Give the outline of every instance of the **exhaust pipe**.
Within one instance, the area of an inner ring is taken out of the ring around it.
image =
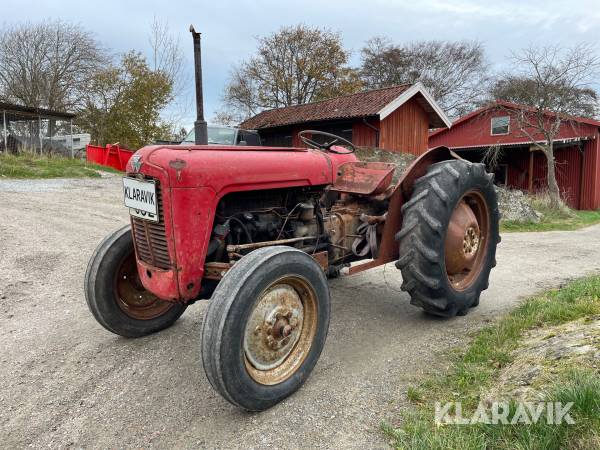
[[[197,117],[194,123],[195,137],[195,145],[204,145],[208,144],[207,128],[207,124],[204,119],[203,102],[202,72],[201,61],[201,51],[200,38],[201,34],[195,31],[193,25],[190,25],[190,32],[192,33],[194,49],[195,82],[196,103]]]

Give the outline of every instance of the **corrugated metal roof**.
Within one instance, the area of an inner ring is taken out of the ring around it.
[[[458,125],[467,121],[472,118],[482,114],[483,113],[488,110],[492,110],[498,108],[505,108],[517,110],[530,111],[534,112],[535,108],[526,105],[514,103],[502,100],[498,100],[489,104],[461,117],[452,123],[452,129]],[[600,121],[591,118],[577,117],[569,117],[568,119],[574,122],[581,123],[593,126],[600,127]],[[431,137],[450,130],[442,127],[441,129],[435,130],[430,133],[430,137]],[[556,113],[548,112],[545,114],[549,117],[555,117]]]
[[[411,87],[410,83],[391,87],[357,93],[317,102],[263,111],[255,116],[243,122],[240,126],[246,129],[262,129],[301,123],[371,116],[376,116],[380,110],[390,103]]]
[[[30,107],[3,102],[0,102],[0,111],[13,112],[23,113],[31,115],[38,115],[51,117],[58,118],[64,118],[68,119],[76,117],[76,114],[72,113],[57,111],[50,110],[41,108]]]

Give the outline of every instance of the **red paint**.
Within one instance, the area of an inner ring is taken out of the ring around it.
[[[532,144],[530,137],[516,126],[516,119],[512,115],[510,108],[522,108],[517,105],[501,102],[502,109],[492,106],[480,109],[457,120],[450,129],[438,130],[429,135],[429,148],[444,144],[455,151],[462,151],[464,156],[468,158],[468,149],[482,149],[496,145],[514,145],[505,148],[504,162],[510,163],[507,175],[508,186],[524,190],[528,190],[529,166],[529,148]],[[571,207],[581,209],[600,209],[600,122],[591,119],[579,118],[572,123],[563,123],[556,138],[557,145],[570,140],[574,141],[572,145],[555,149],[555,156],[557,180],[562,197]],[[534,152],[533,191],[541,190],[546,183],[547,163],[544,155],[540,152]],[[491,135],[491,118],[510,116],[510,129],[507,135]],[[526,132],[541,143],[545,141],[543,135],[528,128]],[[555,116],[548,114],[546,120],[551,121]],[[530,109],[523,107],[526,113],[532,114]]]
[[[372,147],[376,147],[377,143],[377,133],[372,127],[367,126],[364,122],[360,121],[352,123],[352,140],[353,144],[359,146]],[[379,128],[379,120],[370,119],[367,123],[375,128]]]
[[[421,107],[416,98],[413,98],[397,109],[391,114],[381,121],[380,147],[392,151],[409,153],[419,156],[425,153],[428,148],[428,140],[429,118],[426,111]]]
[[[506,135],[491,135],[491,118],[496,117],[501,117],[509,115],[508,111],[495,109],[483,109],[476,114],[472,113],[468,119],[463,118],[456,121],[450,129],[445,129],[433,132],[429,137],[429,148],[443,145],[453,148],[461,148],[490,146],[500,144],[515,144],[519,143],[528,144],[532,141],[516,126],[515,119],[511,116],[510,123],[510,132]],[[600,122],[596,126],[589,123],[577,123],[573,125],[563,123],[559,133],[556,138],[558,140],[591,137],[597,134]],[[545,138],[539,133],[534,130],[527,130],[537,141],[544,142]]]
[[[172,270],[160,270],[138,263],[138,270],[145,288],[166,300],[190,300],[198,295],[204,273],[204,262],[216,209],[221,198],[229,192],[306,186],[329,185],[334,182],[339,166],[345,162],[357,161],[353,154],[341,155],[297,148],[202,146],[148,146],[136,152],[142,157],[141,173],[159,180],[162,193],[167,244],[174,266]],[[185,162],[185,168],[176,171],[170,163],[176,159]],[[128,164],[127,173],[133,169]]]
[[[105,147],[94,146],[88,144],[86,147],[86,157],[87,161],[104,166],[113,168],[117,170],[124,171],[126,166],[134,151],[132,150],[122,148],[118,145],[109,144]]]
[[[581,171],[581,152],[577,146],[555,149],[556,177],[562,197],[569,206],[576,209],[580,207]],[[529,150],[514,149],[510,155],[507,173],[507,187],[527,191],[529,180],[529,162],[530,154]],[[546,191],[547,181],[547,163],[545,155],[539,151],[534,151],[533,156],[534,160],[533,169],[533,193]]]

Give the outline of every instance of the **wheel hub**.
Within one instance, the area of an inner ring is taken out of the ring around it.
[[[479,230],[473,226],[469,226],[465,232],[463,243],[463,250],[466,255],[473,255],[477,252],[479,245]]]
[[[132,251],[121,263],[115,273],[114,288],[115,301],[121,310],[131,318],[139,320],[150,320],[165,314],[173,305],[172,303],[163,301],[150,292],[144,289],[139,278],[136,264],[135,255]]]
[[[445,262],[447,275],[454,288],[459,290],[466,289],[478,274],[482,266],[486,250],[486,237],[489,233],[489,224],[487,207],[482,195],[472,190],[464,195],[455,208],[449,221],[445,244]]]
[[[270,370],[280,365],[290,353],[300,336],[304,319],[304,309],[300,295],[292,286],[285,284],[280,284],[265,292],[259,300],[250,317],[246,329],[244,344],[244,349],[246,357],[253,366],[260,370]]]

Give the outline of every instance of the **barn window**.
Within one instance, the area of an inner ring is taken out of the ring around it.
[[[501,117],[493,117],[491,120],[491,135],[504,135],[509,134],[509,126],[510,120],[509,116],[503,116]]]

